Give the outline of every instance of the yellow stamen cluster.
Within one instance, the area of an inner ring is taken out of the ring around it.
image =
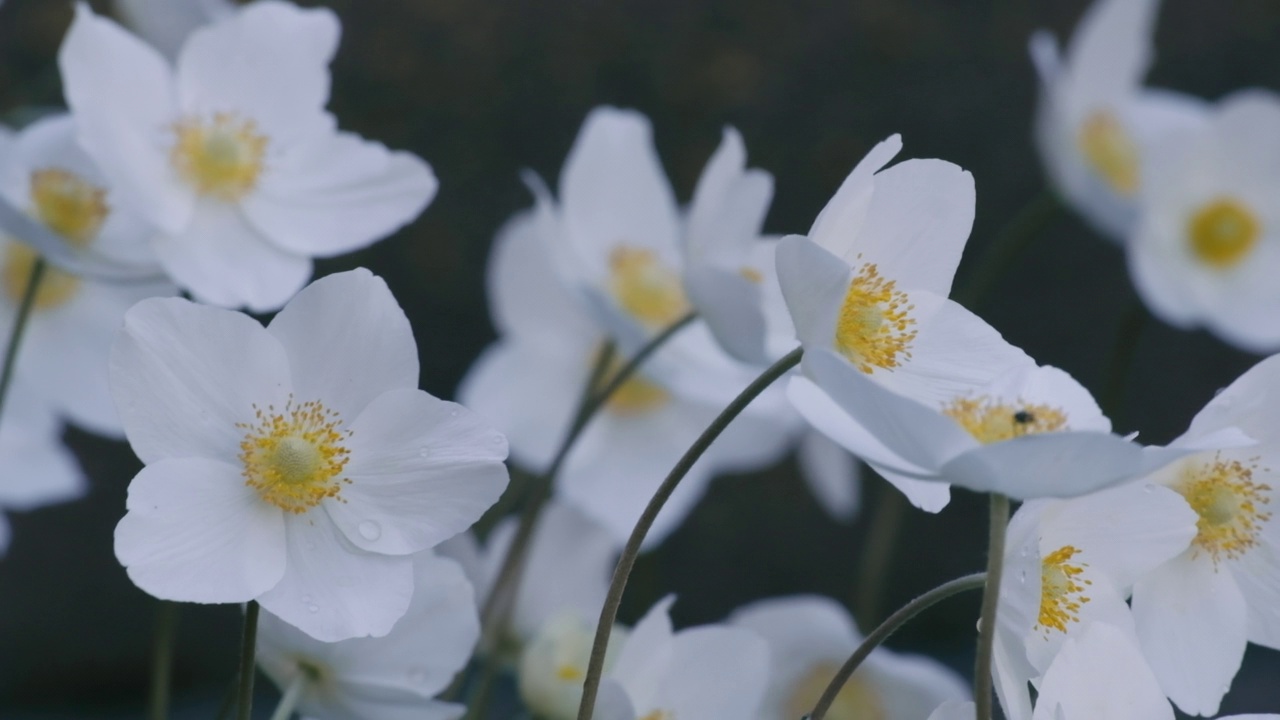
[[[760,271],[753,267],[747,266],[743,266],[739,271],[740,275],[749,281],[755,284],[759,284],[763,283],[764,277]]]
[[[915,306],[908,303],[907,294],[896,289],[896,282],[881,276],[875,263],[866,263],[860,268],[849,286],[838,316],[835,340],[835,347],[861,371],[868,374],[877,368],[887,369],[900,366],[899,356],[907,360],[911,355],[909,349],[916,336],[915,321],[910,312]]]
[[[1197,525],[1198,532],[1193,542],[1197,550],[1209,553],[1216,563],[1225,558],[1235,560],[1257,545],[1262,526],[1272,518],[1272,514],[1264,509],[1270,502],[1271,486],[1254,481],[1256,466],[1216,456],[1211,463],[1193,463],[1188,466],[1179,482],[1172,487],[1181,494],[1198,514]]]
[[[1261,223],[1247,206],[1231,198],[1218,198],[1203,205],[1190,217],[1187,227],[1187,240],[1190,249],[1195,258],[1204,264],[1216,269],[1225,269],[1235,266],[1245,259],[1257,244],[1261,234]]]
[[[352,433],[341,429],[342,422],[338,415],[316,400],[297,404],[290,398],[283,411],[278,413],[272,405],[265,410],[255,407],[256,422],[238,424],[246,433],[240,445],[240,457],[246,484],[258,491],[263,500],[288,512],[301,514],[328,498],[339,499],[341,487],[352,482],[341,475],[348,461],[349,450],[342,444]]]
[[[88,182],[76,174],[62,169],[52,168],[34,171],[32,175],[30,194],[34,214],[42,223],[77,247],[87,247],[96,237],[110,212],[106,199],[106,190]]]
[[[263,168],[268,138],[258,133],[255,122],[232,113],[215,113],[210,120],[186,118],[172,126],[177,138],[170,152],[171,161],[180,176],[201,194],[225,201],[237,201],[255,188]]]
[[[605,403],[605,409],[617,415],[628,416],[642,415],[666,404],[670,396],[664,388],[646,379],[638,373],[634,373],[613,392]],[[594,391],[598,392],[608,385],[626,363],[615,354],[600,378]]]
[[[610,290],[618,303],[624,310],[641,323],[650,328],[664,328],[678,320],[687,313],[690,307],[677,272],[668,266],[651,250],[622,245],[615,248],[609,256],[610,274]]]
[[[563,663],[556,667],[555,675],[556,679],[566,682],[579,681],[585,678],[584,669],[576,665],[568,663]]]
[[[1047,632],[1050,628],[1066,633],[1068,623],[1079,622],[1079,609],[1091,599],[1083,594],[1092,581],[1082,577],[1086,563],[1071,564],[1070,560],[1081,551],[1068,544],[1042,558],[1041,599],[1037,625]]]
[[[1077,142],[1080,150],[1089,166],[1107,183],[1116,194],[1126,197],[1132,196],[1138,189],[1140,181],[1139,151],[1122,124],[1108,111],[1096,111],[1081,124]]]
[[[1067,418],[1063,411],[1048,405],[1017,402],[1010,404],[998,402],[985,397],[963,397],[954,399],[943,407],[942,412],[958,422],[976,439],[984,444],[1006,441],[1020,436],[1061,430],[1066,426]]]
[[[825,716],[831,720],[884,720],[887,716],[879,691],[867,678],[864,672],[857,670],[841,689]],[[840,667],[836,663],[823,662],[815,665],[798,680],[789,693],[786,706],[786,718],[800,718],[806,716],[812,709]]]
[[[674,713],[666,710],[658,709],[650,712],[638,720],[674,720]]]

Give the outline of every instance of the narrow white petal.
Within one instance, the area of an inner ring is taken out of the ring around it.
[[[857,243],[874,193],[874,175],[890,161],[902,148],[901,136],[895,134],[873,147],[855,167],[817,217],[808,234],[809,238],[825,249],[849,263],[853,261],[858,251]]]

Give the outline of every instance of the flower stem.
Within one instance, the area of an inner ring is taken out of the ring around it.
[[[288,720],[294,712],[309,679],[307,672],[301,670],[288,685],[271,717],[271,720]]]
[[[46,261],[41,257],[37,257],[32,266],[17,312],[10,334],[3,362],[3,367],[0,371],[0,412],[2,412],[13,377],[22,336],[34,307],[39,287],[46,271]]]
[[[148,714],[149,720],[164,720],[168,716],[173,651],[180,606],[174,602],[161,600],[157,608],[152,649],[151,683]]]
[[[1035,196],[1004,225],[982,255],[981,261],[968,276],[964,285],[954,295],[953,299],[972,311],[977,309],[999,280],[1063,207],[1055,195],[1046,189]]]
[[[1009,498],[994,492],[990,497],[990,519],[988,549],[988,567],[981,611],[979,644],[976,655],[974,681],[974,695],[976,707],[976,720],[992,720],[992,660],[996,619],[1000,587],[1002,577],[1005,537],[1010,511]]]
[[[868,627],[881,620],[881,604],[886,583],[886,575],[908,504],[904,496],[895,488],[882,484],[875,511],[871,518],[859,564],[858,583],[854,606],[856,618],[861,626]]]
[[[642,513],[624,547],[611,580],[595,633],[578,713],[578,720],[591,720],[602,674],[605,652],[626,584],[640,551],[640,546],[661,509],[692,466],[740,413],[769,386],[799,363],[803,352],[802,348],[796,348],[767,369],[747,386],[712,422],[685,453],[663,481]]]
[[[256,638],[260,605],[254,600],[250,600],[247,604],[243,626],[237,700],[237,720],[250,720],[251,714],[252,698],[256,667],[255,662]]]
[[[922,612],[945,599],[962,592],[982,587],[986,581],[987,573],[976,573],[949,581],[919,596],[894,613],[869,634],[834,676],[808,716],[808,720],[821,720],[837,697],[840,691],[862,662],[893,633]]]

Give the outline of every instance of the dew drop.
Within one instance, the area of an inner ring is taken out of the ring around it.
[[[456,409],[455,409],[450,412],[450,416],[453,417],[457,417],[459,413],[460,412]]]
[[[1027,573],[1025,571],[1021,571],[1019,575],[1019,584],[1026,584],[1026,577]]]
[[[319,609],[318,605],[313,604],[308,607],[309,612],[314,613],[318,613]]]
[[[312,602],[312,597],[309,595],[305,595],[301,597],[301,602],[304,604],[308,604]]]
[[[426,446],[420,446],[418,449],[418,455],[424,458],[429,457],[430,453],[430,449]]]
[[[1147,494],[1148,494],[1152,493],[1153,489],[1153,485],[1144,485],[1143,488],[1143,492]]]
[[[377,522],[370,520],[359,522],[358,529],[360,535],[365,539],[371,541],[378,540],[381,536],[382,528]]]

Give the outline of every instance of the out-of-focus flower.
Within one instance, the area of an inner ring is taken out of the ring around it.
[[[146,466],[130,483],[126,514],[115,530],[115,552],[137,586],[160,598],[205,603],[259,601],[264,608],[321,641],[387,633],[408,608],[413,586],[411,553],[427,549],[466,529],[495,501],[507,484],[505,439],[471,411],[417,390],[418,364],[412,329],[384,283],[364,269],[325,277],[305,289],[264,328],[243,314],[173,299],[147,300],[128,313],[111,357],[112,388],[131,446]]]
[[[545,470],[570,425],[571,418],[607,338],[595,316],[587,310],[580,294],[572,292],[553,268],[552,253],[558,227],[536,213],[523,213],[510,220],[499,232],[492,249],[487,285],[491,311],[501,338],[480,357],[460,385],[461,402],[494,420],[510,439],[514,461],[535,471]],[[719,392],[695,393],[687,382],[650,372],[648,363],[611,398],[582,433],[556,479],[559,496],[603,525],[619,547],[628,537],[645,505],[669,470],[727,402]],[[764,411],[741,415],[696,464],[667,503],[646,540],[652,547],[677,527],[703,493],[715,472],[755,468],[777,457],[791,440],[787,432]],[[620,357],[611,364],[611,372],[622,366]]]
[[[800,474],[823,510],[835,519],[845,521],[855,518],[861,508],[862,494],[862,467],[854,456],[846,449],[817,430],[808,428],[801,436],[797,451],[797,458]]]
[[[1139,225],[1128,246],[1130,269],[1138,292],[1155,316],[1180,328],[1203,327],[1236,346],[1256,353],[1280,348],[1280,316],[1273,311],[1280,301],[1280,285],[1273,281],[1280,266],[1280,212],[1273,199],[1280,190],[1280,145],[1274,141],[1280,126],[1280,98],[1267,91],[1249,90],[1227,97],[1215,107],[1204,125],[1162,148],[1155,171],[1143,190]]]
[[[149,239],[160,263],[178,284],[206,302],[261,311],[278,308],[304,285],[312,270],[312,257],[327,257],[364,247],[416,217],[433,197],[438,183],[421,159],[337,130],[335,119],[325,111],[330,82],[327,66],[336,50],[340,29],[335,15],[326,9],[305,9],[273,0],[263,0],[239,9],[234,15],[196,30],[183,46],[174,69],[154,49],[81,3],[58,56],[68,103],[77,118],[79,142],[95,160],[120,197],[156,228]]]
[[[1132,483],[1071,500],[1038,500],[1025,503],[1015,514],[1008,527],[996,625],[995,676],[997,689],[1009,720],[1028,720],[1032,715],[1028,683],[1040,679],[1065,644],[1098,622],[1106,623],[1124,632],[1132,645],[1137,643],[1133,620],[1124,599],[1137,578],[1182,552],[1195,536],[1196,517],[1175,492],[1146,482]]]
[[[296,708],[304,716],[327,720],[455,720],[464,713],[464,706],[434,699],[467,663],[480,631],[472,588],[457,564],[426,551],[414,555],[414,590],[409,609],[384,637],[350,639],[337,642],[321,642],[267,612],[260,617],[257,659],[264,671],[284,692],[296,682],[304,683]]]
[[[584,619],[573,611],[566,611],[549,618],[526,642],[519,657],[517,674],[520,694],[527,706],[540,717],[550,720],[573,720],[577,715],[594,637],[597,618]],[[611,631],[603,667],[604,673],[609,673],[616,663],[619,649],[629,640],[630,630],[616,625]],[[610,703],[617,703],[611,692]]]
[[[231,0],[115,0],[114,7],[124,24],[170,59],[175,59],[187,37],[198,28],[213,21],[228,17],[234,13],[236,6]]]
[[[1196,514],[1196,535],[1187,550],[1141,578],[1133,588],[1133,612],[1141,646],[1165,693],[1182,711],[1203,716],[1215,713],[1242,661],[1247,641],[1280,650],[1280,524],[1273,519],[1280,482],[1275,469],[1280,459],[1280,356],[1274,356],[1257,364],[1209,402],[1193,421],[1189,430],[1170,445],[1205,450],[1164,468],[1148,479],[1177,491]],[[1255,446],[1229,447],[1215,439],[1233,428],[1260,442]]]
[[[62,424],[46,401],[19,381],[11,385],[0,420],[0,503],[0,511],[26,511],[46,505],[75,499],[83,495],[88,483],[74,456],[61,442]],[[10,531],[4,515],[0,513],[0,555],[9,545]]]
[[[729,625],[755,631],[768,642],[772,661],[764,701],[757,717],[761,720],[789,720],[802,717],[811,710],[839,668],[863,640],[848,612],[835,601],[819,596],[795,596],[760,601],[736,610],[729,618]],[[965,682],[955,673],[929,657],[899,654],[878,647],[848,680],[825,716],[833,720],[855,720],[859,718],[920,719],[944,702],[968,700],[971,694]]]
[[[167,282],[104,283],[85,280],[53,267],[46,268],[22,342],[15,373],[53,404],[56,409],[78,425],[107,436],[123,437],[122,428],[109,392],[107,370],[110,348],[120,321],[130,306],[149,296],[175,294],[175,288]],[[0,196],[58,235],[62,243],[77,252],[90,252],[123,265],[155,265],[145,244],[146,226],[137,215],[121,205],[91,160],[74,144],[75,125],[70,115],[58,115],[39,120],[18,133],[11,144],[0,143]],[[25,244],[0,235],[0,337],[8,337],[38,255]]]
[[[1207,105],[1199,99],[1173,92],[1143,88],[1141,83],[1152,61],[1152,36],[1159,0],[1096,0],[1081,20],[1063,59],[1053,36],[1043,31],[1034,35],[1029,48],[1042,82],[1034,136],[1050,179],[1066,201],[1104,235],[1121,242],[1130,236],[1138,220],[1138,198],[1148,182],[1159,177],[1151,165],[1163,140],[1203,123]]]
[[[976,717],[976,709],[975,704],[971,701],[949,701],[940,705],[928,716],[928,720],[974,720]]]

